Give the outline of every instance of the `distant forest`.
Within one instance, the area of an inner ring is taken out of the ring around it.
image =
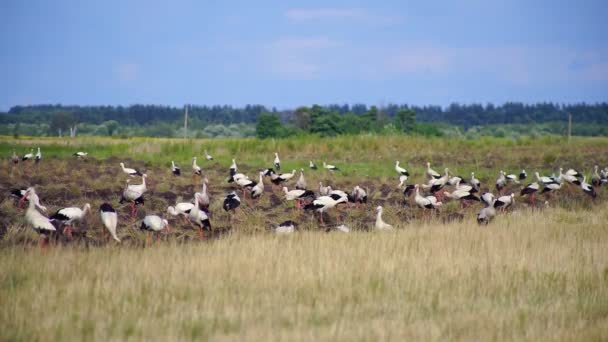
[[[318,133],[322,135],[355,134],[365,132],[367,127],[376,127],[368,130],[379,133],[394,131],[395,125],[400,133],[416,132],[416,123],[426,127],[424,131],[439,135],[455,128],[462,133],[469,131],[484,132],[483,128],[501,125],[505,127],[515,127],[519,130],[527,125],[538,127],[546,133],[562,134],[564,125],[571,113],[576,128],[574,133],[580,135],[608,135],[608,103],[584,104],[567,104],[545,103],[529,104],[510,102],[501,105],[485,104],[452,104],[446,107],[436,106],[421,106],[390,104],[380,107],[357,104],[335,104],[324,106],[301,107],[291,110],[278,110],[260,105],[248,105],[239,108],[230,106],[206,106],[192,105],[188,107],[190,133],[197,137],[234,136],[253,136],[260,119],[270,115],[279,119],[279,124],[285,127],[283,135],[302,133]],[[46,135],[69,134],[67,129],[78,126],[79,134],[98,135],[130,135],[179,136],[184,116],[184,108],[155,105],[99,106],[33,105],[29,106],[14,106],[6,113],[0,113],[0,134]],[[330,127],[321,129],[314,124],[322,118],[326,118]],[[399,120],[409,121],[409,129],[401,129]],[[429,130],[431,126],[441,130]],[[406,116],[400,119],[398,113]]]

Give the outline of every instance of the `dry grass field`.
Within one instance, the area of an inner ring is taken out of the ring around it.
[[[465,176],[473,170],[489,188],[501,167],[515,173],[523,166],[549,174],[559,166],[579,168],[588,175],[593,163],[608,164],[608,139],[581,139],[570,145],[551,140],[516,143],[505,141],[467,142],[384,137],[361,137],[350,143],[361,148],[334,155],[305,141],[264,142],[262,147],[234,141],[205,143],[184,147],[177,141],[134,140],[124,152],[111,149],[123,142],[73,141],[69,147],[56,140],[0,140],[0,149],[7,157],[12,148],[41,144],[45,153],[40,165],[13,170],[7,161],[2,164],[0,188],[35,185],[49,211],[90,202],[94,210],[80,226],[82,234],[73,242],[59,242],[42,252],[37,246],[38,236],[29,228],[12,199],[2,199],[0,212],[0,340],[19,341],[56,340],[390,340],[608,340],[608,191],[603,187],[594,202],[574,186],[566,186],[555,199],[539,196],[534,211],[517,195],[514,209],[497,217],[488,227],[479,227],[474,219],[479,205],[462,212],[457,202],[450,202],[432,219],[426,220],[397,187],[393,161],[400,158],[413,175],[408,183],[424,181],[422,161],[431,160],[439,171],[446,166]],[[272,162],[274,149],[280,152],[286,169],[305,167],[309,159],[328,160],[344,167],[343,173],[304,170],[310,186],[317,191],[319,180],[348,191],[356,184],[362,184],[369,190],[370,204],[329,213],[329,228],[339,218],[353,230],[349,235],[320,226],[310,213],[302,213],[283,201],[280,191],[269,186],[259,203],[245,203],[231,225],[220,201],[232,187],[224,182],[230,158],[236,157],[240,170],[250,175]],[[210,181],[212,233],[201,243],[195,231],[173,219],[173,232],[158,243],[147,244],[145,234],[135,227],[144,214],[161,214],[178,199],[189,201],[200,185],[190,177],[187,155],[200,152],[204,145],[217,159],[211,164],[200,163]],[[147,171],[151,188],[135,222],[129,219],[129,209],[117,204],[126,177],[117,165],[121,161]],[[97,207],[106,200],[118,208],[120,244],[104,242]],[[286,236],[275,236],[267,228],[288,218],[300,223],[300,232]],[[393,232],[372,231],[376,205],[385,206],[384,220],[396,226]],[[173,178],[167,164],[175,152],[186,175]],[[92,156],[87,160],[75,160],[69,155],[84,146]],[[324,140],[325,145],[349,145],[346,138]],[[295,145],[293,155],[284,145]]]

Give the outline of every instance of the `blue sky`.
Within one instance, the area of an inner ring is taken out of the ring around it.
[[[179,105],[186,103],[243,105],[253,103],[283,108],[316,103],[363,103],[380,105],[388,103],[436,104],[516,101],[595,102],[608,100],[608,1],[483,0],[423,1],[168,1],[50,1],[4,0],[0,2],[0,110],[7,110],[10,106],[42,103],[124,105],[137,103]]]

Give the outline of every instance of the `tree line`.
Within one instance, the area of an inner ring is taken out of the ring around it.
[[[436,135],[442,133],[438,128],[446,125],[455,126],[465,131],[478,126],[535,124],[548,123],[565,123],[568,119],[568,114],[572,114],[574,123],[605,127],[608,123],[608,103],[582,104],[570,104],[544,103],[528,104],[516,102],[509,102],[501,105],[487,104],[462,104],[454,103],[446,107],[436,106],[419,106],[404,104],[390,104],[380,107],[361,104],[339,104],[306,106],[288,110],[279,110],[261,105],[247,105],[243,107],[189,105],[189,128],[203,136],[212,135],[225,136],[230,129],[224,128],[235,124],[256,125],[258,137],[279,137],[300,133],[310,133],[326,136],[345,134],[357,134],[365,132],[390,133],[394,132]],[[38,127],[37,133],[45,130],[47,135],[57,135],[79,126],[79,132],[83,131],[106,135],[137,131],[136,127],[147,127],[139,132],[162,136],[176,136],[183,122],[184,108],[158,105],[95,106],[33,105],[29,106],[15,106],[5,113],[0,113],[0,131],[6,132],[10,126],[14,131],[19,127]],[[220,133],[202,131],[212,126]],[[241,135],[247,136],[252,133],[247,131]],[[597,129],[592,129],[593,135],[597,135]],[[127,131],[126,127],[134,128]]]

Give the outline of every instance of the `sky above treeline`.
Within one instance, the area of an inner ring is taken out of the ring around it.
[[[83,1],[0,0],[0,111],[15,105],[42,104],[110,105],[153,104],[180,106],[184,104],[260,104],[281,109],[302,105],[340,103],[364,103],[372,106],[393,103],[423,104],[530,102],[552,101],[562,103],[608,101],[608,1],[517,0],[387,1],[263,1],[148,1],[133,0]]]

